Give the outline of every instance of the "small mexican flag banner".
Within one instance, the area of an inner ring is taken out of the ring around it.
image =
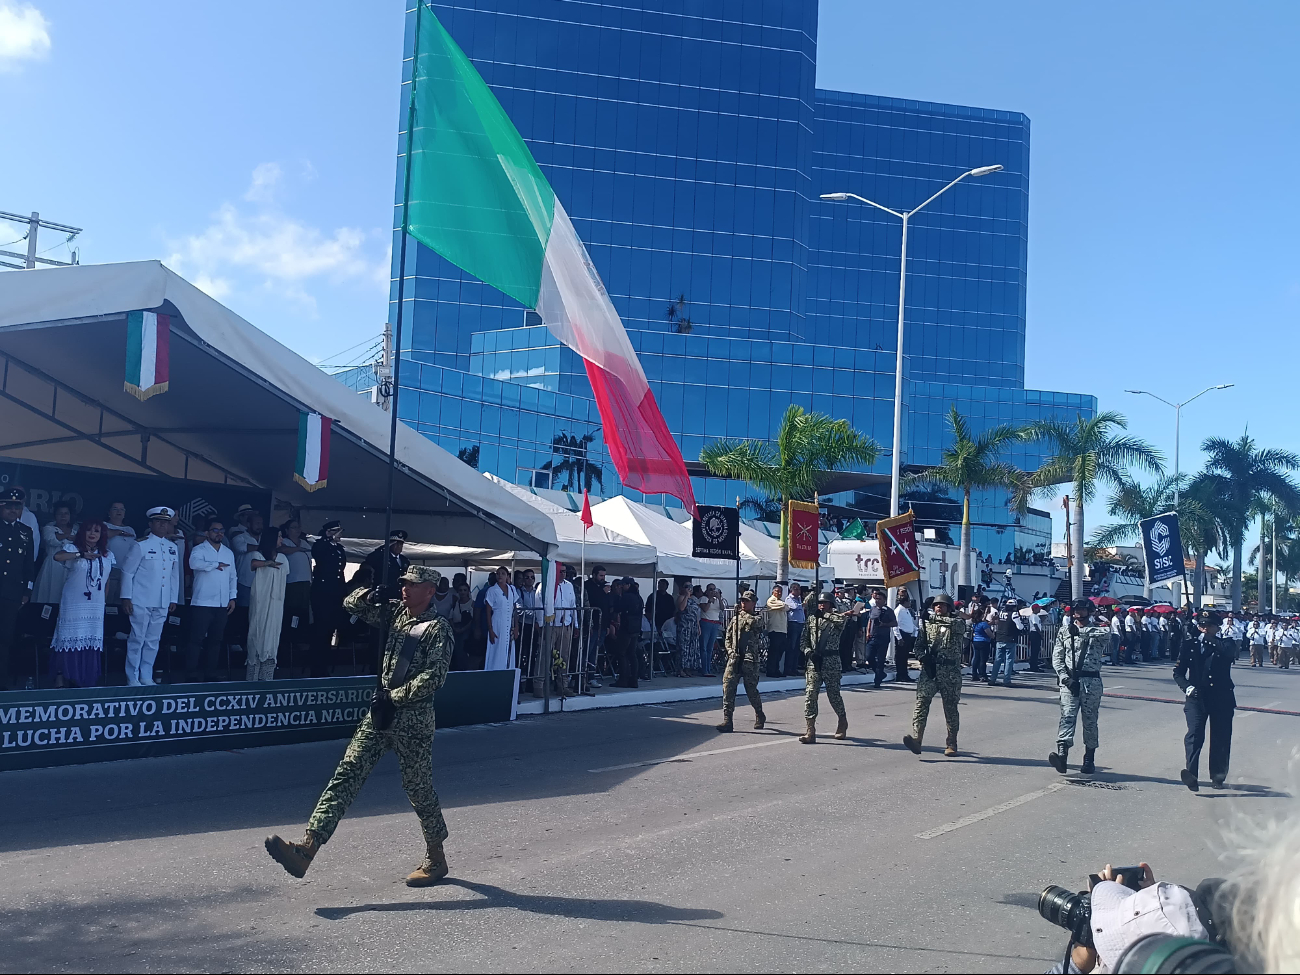
[[[128,313],[127,350],[124,390],[142,401],[169,389],[169,353],[170,317],[150,311],[135,311]]]
[[[313,412],[300,412],[297,460],[294,480],[310,492],[326,486],[329,466],[329,444],[332,419]]]

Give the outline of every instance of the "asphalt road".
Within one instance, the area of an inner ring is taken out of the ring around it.
[[[919,760],[900,745],[914,699],[909,687],[849,690],[850,740],[801,746],[802,694],[769,701],[767,731],[717,735],[718,712],[695,703],[559,715],[438,734],[434,774],[451,831],[449,882],[415,891],[400,882],[422,855],[419,827],[400,789],[395,758],[386,758],[304,881],[293,880],[264,854],[261,839],[274,830],[296,839],[344,744],[334,742],[6,773],[0,782],[0,969],[7,971],[908,971],[1042,972],[1065,942],[1034,910],[1038,891],[1049,882],[1081,887],[1086,873],[1105,863],[1151,862],[1159,877],[1192,884],[1219,872],[1219,825],[1233,814],[1284,813],[1292,807],[1287,765],[1300,732],[1300,716],[1238,711],[1229,787],[1192,794],[1181,785],[1183,714],[1179,704],[1107,696],[1102,708],[1099,771],[1090,784],[1056,774],[1044,761],[1055,739],[1057,704],[1051,678],[1025,674],[1012,689],[966,686],[962,704],[961,758],[944,759],[941,711],[936,700],[926,752]],[[1300,711],[1300,671],[1236,669],[1240,705]],[[1173,699],[1177,691],[1165,663],[1106,670],[1107,694]],[[737,727],[748,729],[752,712],[742,705]]]

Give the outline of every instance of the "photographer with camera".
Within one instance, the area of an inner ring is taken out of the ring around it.
[[[1059,681],[1061,710],[1056,751],[1049,755],[1048,762],[1063,775],[1068,771],[1068,752],[1073,743],[1078,716],[1082,712],[1085,753],[1080,772],[1091,775],[1095,770],[1094,755],[1099,744],[1098,719],[1103,690],[1100,667],[1110,644],[1110,629],[1097,618],[1097,609],[1088,598],[1074,601],[1070,620],[1059,628],[1053,651],[1053,666]]]
[[[1150,866],[1144,862],[1135,866],[1115,868],[1109,865],[1089,877],[1089,891],[1076,893],[1055,885],[1047,887],[1040,896],[1037,909],[1044,919],[1072,933],[1063,959],[1048,971],[1053,973],[1128,972],[1176,972],[1229,973],[1238,970],[1234,959],[1222,943],[1211,912],[1222,881],[1206,880],[1195,891],[1175,884],[1156,882]]]

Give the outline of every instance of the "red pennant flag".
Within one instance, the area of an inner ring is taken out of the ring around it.
[[[586,529],[590,529],[594,524],[594,520],[592,514],[587,490],[584,489],[583,503],[580,518]]]

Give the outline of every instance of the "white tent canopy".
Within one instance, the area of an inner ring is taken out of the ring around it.
[[[692,529],[687,525],[682,525],[622,496],[618,496],[605,501],[591,508],[595,523],[654,548],[658,553],[658,573],[662,576],[680,576],[698,579],[728,579],[736,574],[735,563],[729,560],[697,559],[692,556]],[[742,579],[773,578],[774,571],[765,571],[759,560],[742,552],[740,575]]]
[[[779,539],[770,536],[758,529],[742,523],[741,530],[741,542],[760,559],[765,568],[771,566],[773,579],[779,564]],[[791,566],[788,571],[789,581],[794,581],[811,586],[817,577],[815,570],[798,568]],[[823,581],[832,579],[833,573],[830,566],[823,562],[820,577]]]
[[[387,496],[389,416],[156,261],[6,272],[0,275],[0,456],[23,461],[259,488],[298,508],[309,531],[328,519],[341,518],[348,536],[383,538]],[[417,543],[548,552],[557,541],[551,518],[499,487],[405,424],[398,425],[393,521]],[[123,390],[128,312],[149,309],[171,316],[170,389],[142,403]],[[300,410],[334,418],[328,484],[312,494],[293,481]]]
[[[489,473],[485,477],[530,505],[551,519],[557,538],[557,545],[553,550],[551,557],[563,563],[578,566],[584,561],[588,568],[596,564],[604,565],[611,575],[643,575],[646,567],[653,566],[657,560],[657,551],[650,545],[636,541],[598,523],[585,532],[585,550],[584,545],[584,526],[578,514],[534,494],[526,488],[511,484]]]

